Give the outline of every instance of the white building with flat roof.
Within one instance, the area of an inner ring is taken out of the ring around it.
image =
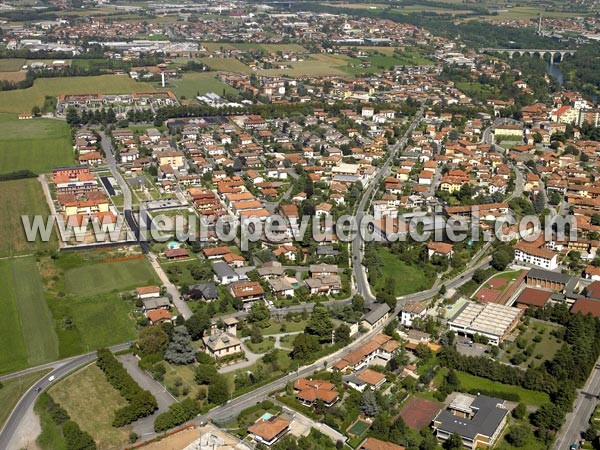
[[[486,303],[482,304],[469,301],[462,307],[458,311],[454,316],[448,320],[448,326],[457,333],[469,336],[473,336],[477,334],[488,338],[490,344],[497,345],[502,342],[505,338],[516,326],[522,313],[522,309],[493,303]]]

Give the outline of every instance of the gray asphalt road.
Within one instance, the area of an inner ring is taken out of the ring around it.
[[[177,401],[166,389],[162,384],[155,380],[147,373],[139,367],[138,360],[133,354],[125,354],[118,357],[127,371],[132,377],[143,389],[147,390],[153,394],[157,400],[158,406],[158,410],[152,415],[137,421],[133,424],[133,431],[143,437],[154,434],[154,421],[157,415],[167,411],[170,405]]]
[[[4,426],[0,431],[0,449],[8,449],[11,440],[16,431],[19,427],[27,411],[32,408],[39,394],[38,389],[42,391],[48,388],[52,383],[48,381],[49,377],[54,376],[56,381],[72,372],[76,369],[92,361],[96,358],[96,353],[92,352],[87,354],[59,361],[55,365],[56,368],[42,379],[37,382],[28,390],[15,407]],[[120,351],[129,348],[129,344],[123,344],[110,349],[114,352]],[[19,372],[20,374],[39,369],[39,367],[34,369],[28,369],[25,371]],[[46,365],[41,368],[48,368],[53,367],[50,365]]]
[[[581,435],[586,431],[589,425],[589,420],[598,402],[598,396],[600,393],[600,359],[598,359],[583,389],[579,391],[578,396],[574,402],[573,411],[567,414],[565,423],[558,434],[553,447],[554,450],[567,450],[573,444],[577,442],[581,439]]]

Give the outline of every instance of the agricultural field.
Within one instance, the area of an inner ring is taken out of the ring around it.
[[[49,215],[49,208],[47,204],[40,184],[37,179],[24,179],[0,182],[0,210],[5,211],[0,216],[0,233],[3,237],[0,241],[0,257],[31,254],[38,252],[47,252],[54,251],[57,247],[57,233],[53,232],[49,242],[44,242],[38,237],[35,242],[28,242],[23,228],[21,215],[27,215],[31,217],[35,215],[40,215],[45,218]]]
[[[19,71],[16,71],[12,72],[0,72],[0,80],[16,83],[25,80],[26,76],[26,72]]]
[[[102,347],[108,347],[135,339],[136,334],[135,319],[132,312],[134,305],[132,301],[122,298],[118,292],[109,292],[116,290],[124,290],[158,281],[152,277],[134,278],[151,269],[146,259],[136,259],[101,263],[110,260],[121,253],[104,251],[61,253],[56,259],[42,258],[40,265],[40,271],[44,282],[47,301],[52,314],[59,343],[59,356],[62,358],[87,352]],[[95,286],[92,290],[86,290],[84,285],[71,281],[71,290],[67,289],[67,276],[80,276],[86,279],[89,286]],[[88,267],[92,275],[85,274]],[[115,273],[123,272],[117,279]],[[107,278],[113,276],[113,281]]]
[[[199,61],[205,64],[215,71],[238,72],[251,73],[251,69],[246,65],[237,59],[233,58],[210,58],[206,57],[204,58],[200,58]]]
[[[3,407],[0,410],[0,430],[18,401],[33,384],[45,375],[51,371],[49,369],[20,376],[3,382],[3,386],[0,390],[0,403]]]
[[[83,77],[45,78],[37,79],[32,87],[25,89],[0,92],[0,112],[16,114],[30,112],[34,106],[43,107],[45,96],[58,96],[62,94],[101,93],[126,93],[150,91],[154,90],[149,84],[135,81],[126,76],[114,75],[101,75],[103,76]]]
[[[404,52],[401,57],[394,54],[390,55],[377,55],[361,58],[350,59],[347,66],[342,69],[349,73],[372,73],[390,70],[395,66],[410,65],[425,65],[432,64],[433,62],[415,53],[409,52]],[[365,61],[371,62],[371,67],[361,67],[361,64]]]
[[[99,450],[105,449],[122,448],[127,444],[131,427],[113,428],[112,423],[115,411],[127,405],[126,401],[115,388],[109,384],[104,373],[94,363],[70,376],[54,386],[48,391],[49,395],[68,412],[70,416],[75,418],[81,429],[89,433],[97,443]]]
[[[148,285],[157,284],[158,280],[154,272],[146,258],[114,262],[104,262],[82,266],[70,269],[65,272],[65,293],[77,296],[90,296],[117,291],[130,290],[142,285]]]
[[[54,329],[54,324],[50,311],[44,297],[42,281],[38,271],[36,261],[34,257],[21,258],[0,260],[0,284],[3,288],[0,292],[0,303],[3,313],[0,319],[0,340],[3,344],[0,353],[0,373],[14,371],[30,366],[39,365],[57,359],[58,355],[58,339]]]
[[[173,91],[179,99],[194,100],[198,94],[202,95],[211,92],[221,95],[224,93],[236,93],[237,91],[228,85],[222,82],[216,78],[216,73],[212,72],[199,73],[195,72],[186,73],[181,77],[183,78],[168,80],[166,89]]]
[[[582,12],[572,12],[554,11],[543,8],[532,6],[516,6],[516,7],[500,10],[497,16],[492,17],[493,20],[520,20],[537,19],[541,13],[546,18],[559,18],[580,17],[588,15]]]
[[[335,55],[311,54],[303,61],[285,63],[292,68],[278,69],[266,69],[258,70],[257,73],[263,75],[283,75],[298,76],[343,75],[350,59],[344,56]]]
[[[26,62],[26,60],[21,58],[10,58],[6,59],[0,59],[0,72],[12,72],[19,71]]]
[[[36,173],[43,173],[48,172],[55,167],[72,164],[74,160],[69,127],[65,122],[49,119],[39,119],[19,120],[14,115],[0,114],[0,173],[6,173],[26,169]],[[1,99],[4,94],[15,92],[23,92],[25,90],[0,92],[0,109],[8,106]]]
[[[291,52],[305,52],[307,51],[302,45],[289,43],[290,44],[268,44],[246,43],[232,43],[210,42],[206,42],[201,44],[209,51],[230,50],[236,49],[243,50],[262,50],[268,52],[286,51]]]

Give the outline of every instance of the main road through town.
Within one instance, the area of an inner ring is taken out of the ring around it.
[[[367,187],[363,192],[356,211],[355,218],[359,225],[367,212],[373,196],[377,189],[382,179],[388,175],[391,166],[399,150],[404,148],[412,133],[419,124],[423,116],[424,111],[424,107],[420,108],[403,137],[394,144],[390,149],[387,159],[381,168],[369,183]],[[362,255],[364,248],[364,241],[360,231],[351,244],[351,249],[353,272],[357,293],[363,296],[367,305],[375,302],[375,298],[371,292],[365,268],[362,263]]]

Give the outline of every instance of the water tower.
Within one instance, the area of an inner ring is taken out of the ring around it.
[[[159,68],[161,75],[161,85],[164,89],[165,85],[165,72],[167,68],[166,64],[162,63],[157,66]]]

